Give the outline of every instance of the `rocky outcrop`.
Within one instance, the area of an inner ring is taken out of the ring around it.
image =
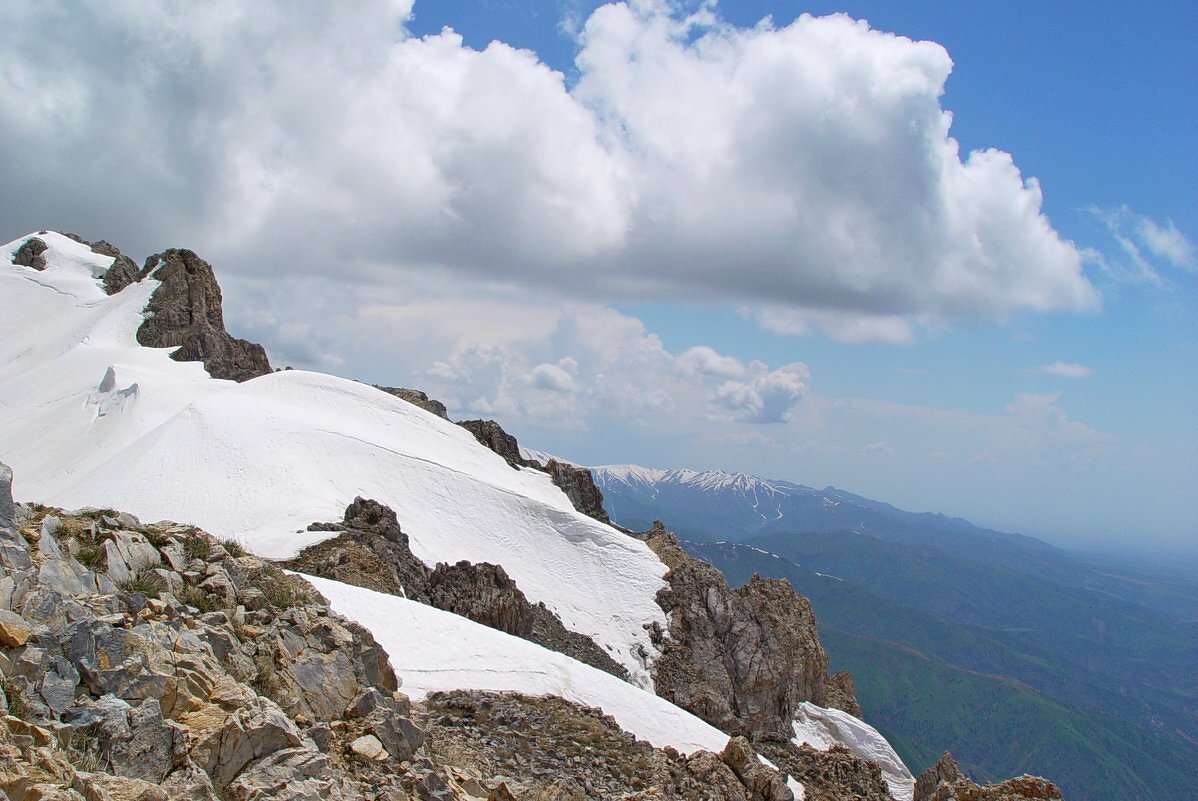
[[[435,760],[455,764],[455,783],[467,788],[477,785],[481,776],[504,775],[503,790],[492,790],[494,801],[511,798],[562,801],[566,799],[674,799],[690,801],[789,801],[794,797],[779,774],[762,764],[744,738],[731,740],[721,755],[701,752],[686,758],[672,749],[657,749],[623,732],[613,720],[600,711],[570,703],[555,697],[533,698],[513,694],[459,691],[433,694],[417,710],[428,733],[430,754]]]
[[[442,418],[449,421],[446,405],[439,401],[431,398],[425,393],[419,390],[397,387],[373,385],[378,389],[406,401]]]
[[[272,372],[263,346],[229,336],[224,326],[221,292],[210,265],[190,250],[171,249],[148,258],[142,273],[160,282],[147,305],[147,317],[137,331],[137,342],[146,347],[175,347],[172,358],[178,361],[200,361],[212,377],[243,381]]]
[[[551,459],[544,465],[538,461],[525,459],[521,456],[518,441],[493,420],[465,420],[457,424],[470,431],[481,444],[498,454],[513,467],[528,467],[548,473],[553,483],[567,495],[576,510],[604,523],[611,522],[603,506],[603,497],[589,469]]]
[[[790,739],[793,712],[803,700],[827,707],[830,698],[854,707],[844,696],[849,683],[841,679],[834,684],[827,675],[828,660],[818,636],[815,618],[810,604],[785,581],[755,578],[737,590],[730,589],[717,569],[686,554],[673,535],[658,523],[651,531],[638,534],[670,569],[665,578],[670,585],[658,594],[658,603],[670,618],[669,630],[659,639],[661,654],[653,667],[656,693],[725,731],[743,734],[753,742]]]
[[[950,753],[945,753],[937,763],[922,774],[916,781],[914,796],[915,801],[1059,801],[1063,798],[1058,787],[1045,779],[1026,775],[994,784],[979,785],[967,778],[960,770]]]
[[[603,505],[602,493],[594,481],[592,473],[589,469],[550,459],[544,469],[550,476],[554,484],[560,488],[567,496],[576,510],[604,523],[611,523]]]
[[[265,799],[447,798],[442,773],[421,750],[425,739],[384,653],[367,631],[331,612],[310,585],[247,553],[232,541],[221,542],[193,528],[168,524],[141,525],[131,515],[18,508],[16,525],[0,525],[0,796],[16,799]],[[352,744],[369,737],[381,745],[369,761]]]
[[[808,745],[794,746],[767,746],[761,750],[779,769],[804,784],[806,801],[892,801],[892,796],[877,764],[861,758],[842,745],[833,745],[828,751],[819,751]]]
[[[457,424],[471,432],[479,443],[488,448],[503,458],[513,467],[534,466],[540,468],[539,463],[529,463],[521,456],[519,446],[515,437],[509,434],[494,420],[480,420],[461,420]]]
[[[113,265],[108,269],[103,277],[103,284],[106,294],[113,295],[144,278],[148,271],[149,265],[144,270],[139,268],[132,259],[122,253],[114,246],[103,240],[90,244],[91,250],[96,253],[114,258]]]
[[[30,237],[20,247],[13,256],[12,263],[18,266],[25,266],[40,271],[44,270],[47,265],[44,254],[48,247],[44,240],[37,237]]]
[[[825,696],[826,706],[844,711],[860,719],[864,716],[857,697],[855,681],[851,673],[846,670],[841,670],[831,676],[825,684]]]
[[[625,679],[628,672],[590,638],[567,629],[556,615],[542,604],[532,604],[500,565],[462,561],[453,565],[439,564],[431,569],[413,554],[393,510],[373,500],[357,498],[350,504],[340,524],[314,523],[310,530],[340,531],[338,536],[304,549],[295,559],[285,563],[290,569],[420,601],[536,643]]]

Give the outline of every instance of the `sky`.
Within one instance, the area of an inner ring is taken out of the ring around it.
[[[161,4],[146,1],[14,2],[0,11],[0,237],[7,241],[46,227],[111,242],[138,260],[167,247],[191,247],[216,267],[231,332],[266,344],[273,363],[424,390],[448,403],[454,418],[493,417],[524,443],[580,463],[726,469],[848,490],[916,511],[937,511],[1075,546],[1198,555],[1198,50],[1198,7],[1191,2],[1106,3],[736,2],[482,0]]]

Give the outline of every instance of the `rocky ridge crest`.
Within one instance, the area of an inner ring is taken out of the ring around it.
[[[92,243],[68,232],[67,237],[89,247],[95,253],[113,258],[113,262],[101,279],[105,293],[112,295],[149,277],[160,282],[147,304],[146,317],[136,334],[138,343],[148,347],[176,348],[170,357],[177,361],[199,361],[213,378],[244,381],[273,371],[262,345],[232,337],[226,330],[223,317],[222,295],[211,265],[189,250],[171,249],[148,257],[141,269],[114,246],[103,240]],[[13,264],[45,270],[46,242],[35,236],[26,240],[14,254]]]

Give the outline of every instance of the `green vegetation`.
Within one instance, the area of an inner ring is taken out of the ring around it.
[[[1003,590],[990,587],[966,567],[918,562],[925,555],[915,550],[913,560],[882,548],[883,558],[873,562],[868,541],[847,534],[840,554],[831,536],[808,538],[802,566],[741,545],[688,542],[688,550],[720,568],[733,586],[743,584],[755,573],[787,579],[812,601],[833,668],[852,671],[866,718],[886,735],[915,773],[931,765],[945,751],[952,751],[964,769],[983,781],[1031,772],[1047,776],[1062,787],[1066,798],[1105,801],[1188,797],[1192,777],[1198,773],[1198,752],[1150,725],[1139,725],[1119,713],[1138,703],[1128,695],[1155,692],[1139,687],[1115,690],[1119,665],[1093,670],[1036,643],[1040,634],[1009,627],[966,625],[953,618],[978,614],[980,605],[1006,603]],[[1078,612],[1070,594],[1029,587],[1019,575],[1021,613],[1031,625],[1046,626],[1045,618],[1055,613],[1067,621]],[[1144,643],[1169,631],[1168,625],[1147,614],[1145,633],[1115,630],[1117,636]],[[1100,653],[1126,664],[1144,659],[1131,643],[1121,642]],[[857,582],[854,559],[865,561],[878,580]],[[968,596],[949,572],[955,568],[976,585],[973,597]],[[904,586],[903,603],[880,594]],[[1193,668],[1181,663],[1176,672],[1182,677]],[[1099,649],[1082,641],[1078,650]],[[841,556],[832,569],[832,555]]]

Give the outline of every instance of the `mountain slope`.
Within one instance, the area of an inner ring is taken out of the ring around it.
[[[268,558],[293,557],[301,548],[335,536],[328,524],[358,496],[371,496],[396,514],[393,536],[424,566],[498,565],[530,601],[558,617],[569,632],[587,638],[628,671],[630,685],[559,655],[408,602],[333,583],[323,584],[339,605],[366,624],[413,677],[413,690],[441,688],[446,680],[469,689],[511,689],[577,698],[627,720],[632,731],[687,751],[728,743],[738,777],[770,797],[783,797],[780,774],[761,767],[748,741],[733,739],[633,685],[651,689],[669,621],[660,603],[667,566],[643,541],[578,512],[546,473],[511,466],[462,428],[379,389],[325,375],[293,371],[259,374],[265,358],[224,365],[243,383],[213,377],[223,370],[206,359],[239,341],[217,335],[219,293],[208,264],[186,250],[151,257],[139,273],[120,261],[125,280],[110,280],[117,258],[70,237],[45,232],[0,248],[14,266],[0,270],[0,389],[0,454],[16,468],[16,496],[67,507],[115,507],[145,518],[189,519]],[[899,799],[911,799],[913,780],[883,738],[859,721],[842,743],[861,752],[827,756],[876,771],[867,760],[882,754],[903,773],[890,787]],[[796,666],[755,666],[753,692],[773,693]],[[147,347],[142,334],[147,328],[184,334],[182,346]],[[71,557],[54,574],[69,569],[99,587],[102,580]],[[16,263],[36,240],[40,264]],[[188,338],[199,318],[208,321],[197,341]],[[30,536],[57,553],[52,535]],[[225,579],[229,605],[239,599]],[[821,764],[818,749],[801,758]],[[797,715],[788,705],[770,714]],[[796,746],[805,729],[795,722]],[[182,352],[200,362],[177,361]]]
[[[865,714],[875,720],[908,764],[927,769],[948,749],[969,772],[984,778],[1028,772],[1052,775],[1070,799],[1183,798],[1198,764],[1192,752],[1174,741],[1131,724],[1101,707],[1091,708],[1057,699],[1012,676],[1021,671],[1035,680],[1067,682],[1076,676],[1047,659],[1023,653],[989,631],[917,611],[882,597],[853,582],[824,574],[744,543],[684,543],[689,551],[721,568],[734,585],[747,581],[754,574],[785,578],[813,602],[834,667],[852,670]],[[995,674],[995,666],[1005,666],[1008,672]]]
[[[1198,768],[1198,630],[1168,613],[1187,609],[1189,587],[1180,578],[1158,583],[1143,575],[1096,566],[1028,537],[991,532],[943,515],[915,514],[832,488],[824,490],[717,471],[662,471],[626,465],[594,468],[612,519],[627,526],[660,518],[692,540],[687,549],[722,569],[733,584],[746,582],[753,572],[786,578],[813,603],[822,627],[845,653],[828,650],[833,663],[854,668],[861,700],[879,710],[877,720],[911,760],[924,768],[947,747],[959,752],[967,741],[965,764],[982,775],[1003,775],[1023,768],[1010,751],[1010,743],[1040,742],[1047,731],[1059,747],[1041,749],[1048,775],[1060,776],[1069,796],[1121,799],[1131,786],[1125,777],[1137,774],[1144,786],[1171,798]],[[1005,699],[1004,730],[981,729],[957,696],[936,693],[933,677],[970,690],[978,698]],[[927,672],[908,679],[888,673],[883,665]]]

